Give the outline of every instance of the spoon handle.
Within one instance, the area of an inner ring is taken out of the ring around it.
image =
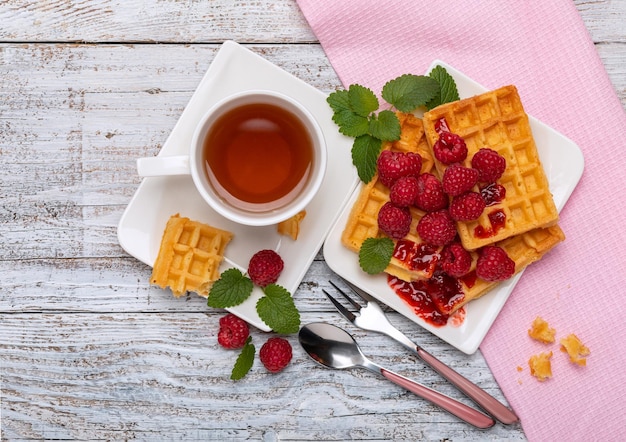
[[[423,398],[437,405],[466,422],[478,428],[484,429],[492,427],[495,423],[495,420],[477,410],[449,397],[429,388],[398,374],[380,367],[380,373],[389,380]]]
[[[396,340],[415,353],[427,364],[444,378],[450,382],[482,408],[488,413],[504,424],[513,424],[519,420],[517,416],[514,412],[484,390],[442,362],[412,341],[404,334],[394,327],[387,327],[384,331],[386,334]]]

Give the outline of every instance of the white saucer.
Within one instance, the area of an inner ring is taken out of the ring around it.
[[[325,242],[323,251],[325,259],[330,268],[344,278],[365,290],[387,305],[465,353],[471,354],[476,351],[521,276],[522,272],[482,297],[465,305],[466,317],[460,326],[447,325],[442,327],[433,326],[423,320],[388,286],[385,274],[370,276],[361,270],[358,263],[358,256],[341,245],[341,234],[347,221],[350,209],[357,197],[360,189],[356,188],[351,198]],[[557,209],[561,211],[581,177],[585,165],[581,150],[574,142],[532,117],[529,117],[531,127]],[[454,68],[440,61],[434,61],[429,70],[440,64],[454,77],[461,98],[465,98],[485,92],[487,89],[472,80]]]
[[[358,183],[358,179],[351,158],[352,140],[340,134],[332,119],[332,111],[326,101],[327,95],[295,77],[254,53],[233,42],[225,42],[216,56],[158,155],[167,156],[186,154],[197,122],[208,108],[222,98],[235,92],[251,89],[265,89],[281,92],[303,103],[316,118],[323,131],[328,151],[328,168],[320,191],[306,209],[307,214],[301,225],[300,235],[296,241],[277,234],[275,226],[263,227],[247,227],[230,222],[212,210],[197,193],[190,176],[144,178],[125,211],[118,225],[118,239],[125,251],[151,267],[155,262],[164,228],[170,216],[177,214],[233,232],[235,236],[227,248],[221,271],[234,266],[245,272],[251,255],[262,249],[277,250],[286,264],[278,283],[294,294],[340,212]],[[229,310],[265,332],[271,330],[257,315],[255,305],[263,292],[256,287],[253,295],[244,303]],[[163,296],[172,296],[165,292]]]

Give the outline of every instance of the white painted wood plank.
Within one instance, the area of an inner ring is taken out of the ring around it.
[[[93,315],[78,314],[58,315],[0,315],[0,332],[3,338],[0,354],[3,362],[3,439],[25,438],[32,439],[172,439],[339,440],[354,439],[389,440],[482,440],[486,436],[493,439],[524,440],[518,426],[510,428],[498,425],[487,433],[472,428],[430,404],[364,370],[334,371],[315,365],[301,350],[292,335],[289,339],[294,348],[294,359],[285,371],[275,376],[266,372],[257,358],[249,375],[236,383],[228,378],[237,353],[220,348],[216,342],[217,317],[203,314],[152,314],[128,315],[113,313]],[[385,340],[356,330],[355,334],[371,359],[467,402],[460,394],[409,355],[390,353]],[[493,393],[498,394],[479,355],[465,359],[464,366],[457,368]],[[266,334],[253,331],[253,341],[258,349],[267,338]],[[326,319],[313,314],[305,317],[307,321]]]
[[[196,1],[182,0],[160,1],[138,0],[82,0],[70,1],[13,0],[0,5],[0,41],[81,42],[170,42],[183,43],[218,42],[228,39],[258,43],[271,42],[276,43],[313,42],[315,38],[294,0],[245,0],[241,1],[221,0]]]

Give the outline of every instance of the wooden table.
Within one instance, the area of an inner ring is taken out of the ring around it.
[[[0,2],[0,240],[0,314],[1,434],[3,440],[80,439],[118,440],[123,439],[186,440],[202,439],[305,440],[336,439],[407,440],[525,440],[521,427],[497,425],[487,433],[477,431],[427,403],[364,370],[330,371],[311,362],[291,335],[295,355],[289,368],[277,375],[268,374],[257,359],[249,375],[237,383],[228,379],[236,355],[219,347],[215,337],[222,311],[207,308],[205,299],[194,296],[178,299],[148,284],[151,269],[122,251],[115,232],[121,215],[140,182],[135,170],[135,158],[157,154],[223,41],[231,38],[328,94],[341,85],[294,0],[227,1],[83,1],[65,2],[16,0]],[[622,102],[626,104],[626,9],[624,1],[575,1]],[[480,352],[468,357],[396,314],[390,319],[423,346],[497,397],[504,400]],[[456,398],[464,398],[450,385],[387,339],[350,328],[375,360]],[[342,323],[321,292],[331,272],[319,253],[294,296],[304,323],[320,320]],[[253,334],[258,349],[268,336],[254,329]]]

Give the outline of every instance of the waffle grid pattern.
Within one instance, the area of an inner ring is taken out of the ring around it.
[[[432,145],[439,139],[434,124],[444,117],[450,130],[465,139],[469,154],[463,164],[471,168],[471,159],[478,150],[485,147],[495,150],[507,160],[507,169],[498,182],[506,188],[506,198],[501,202],[487,208],[478,220],[457,223],[462,243],[469,250],[474,250],[484,245],[526,232],[535,228],[553,225],[558,221],[558,213],[549,189],[549,185],[539,158],[528,120],[515,86],[507,86],[497,90],[456,102],[440,106],[424,115],[424,124],[428,142]],[[489,215],[500,209],[506,216],[506,224],[493,234],[482,238],[475,235],[476,227],[481,226],[486,231],[493,231]],[[435,160],[438,171],[441,175],[447,166]]]
[[[189,291],[195,292],[202,296],[207,296],[210,286],[219,276],[219,267],[222,262],[225,248],[232,238],[232,233],[175,215],[169,219],[162,240],[158,256],[154,266],[151,282],[164,288],[169,286],[175,296],[180,296]]]

